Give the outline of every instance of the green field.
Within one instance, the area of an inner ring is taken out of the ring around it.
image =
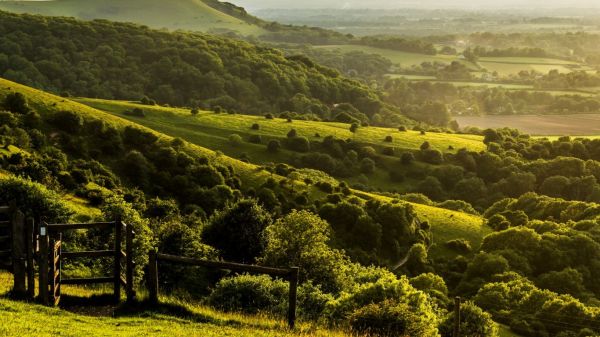
[[[231,30],[246,35],[259,35],[265,33],[263,29],[255,25],[249,24],[237,18],[210,7],[201,0],[170,0],[166,6],[164,1],[158,0],[130,0],[126,1],[112,0],[101,1],[95,0],[56,0],[52,1],[0,1],[0,10],[4,10],[19,13],[28,13],[52,16],[68,16],[86,20],[97,19],[105,19],[113,21],[132,22],[146,25],[150,27],[199,31],[224,30]]]
[[[529,134],[538,136],[553,135],[587,136],[600,135],[600,114],[572,114],[570,115],[498,115],[476,116],[458,116],[456,119],[461,127],[472,126],[482,128],[499,128],[506,127],[515,128]]]

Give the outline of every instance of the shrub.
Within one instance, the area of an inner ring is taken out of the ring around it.
[[[359,309],[352,314],[350,318],[350,325],[353,332],[357,334],[373,336],[391,337],[400,336],[432,336],[435,331],[435,327],[431,322],[427,322],[414,311],[408,304],[402,303],[397,303],[389,300],[379,303],[370,304]]]
[[[420,147],[420,148],[422,151],[427,150],[431,148],[430,143],[427,141],[425,141]]]
[[[460,319],[461,317],[459,332],[460,336],[497,337],[497,326],[489,314],[484,311],[471,302],[466,302],[461,305],[460,312]],[[440,334],[444,337],[449,337],[453,336],[454,318],[454,312],[452,312],[445,317],[439,327]]]
[[[5,126],[13,127],[17,126],[18,122],[18,118],[12,113],[8,111],[0,111],[0,126],[7,125]]]
[[[319,138],[322,136],[318,133],[315,133],[314,137]]]
[[[297,131],[295,129],[291,129],[287,134],[288,139],[289,138],[292,138],[297,137]]]
[[[242,145],[242,138],[240,135],[236,134],[233,134],[228,137],[229,142],[231,145],[236,147]]]
[[[382,154],[388,156],[394,156],[395,152],[395,149],[392,147],[384,147],[382,150]]]
[[[400,126],[398,129],[398,131],[402,132],[406,132],[407,130],[408,129],[404,126]]]
[[[199,114],[199,109],[197,108],[192,108],[190,111],[190,113],[194,116]]]
[[[361,161],[360,165],[360,169],[362,173],[369,174],[374,172],[375,168],[375,163],[372,159],[368,158],[363,158]]]
[[[268,151],[273,153],[278,152],[281,147],[281,145],[279,141],[277,140],[270,140],[267,145],[267,149]]]
[[[415,159],[414,154],[411,152],[406,152],[401,155],[401,163],[404,165],[408,165],[412,163]]]
[[[294,151],[299,152],[306,152],[310,151],[310,144],[309,140],[305,137],[294,137],[292,138],[288,138],[286,144],[288,148]]]
[[[220,106],[216,106],[212,109],[215,111],[213,112],[218,114],[223,112],[224,111],[222,107]]]
[[[293,121],[291,118],[287,118],[287,122],[290,123],[294,122]]]
[[[443,154],[438,150],[433,150],[429,149],[422,151],[422,153],[423,161],[427,163],[435,165],[439,165],[443,163],[444,159]]]
[[[215,213],[211,218],[202,235],[206,243],[218,249],[226,260],[251,263],[262,253],[265,245],[263,238],[263,230],[272,223],[272,219],[269,213],[260,206],[255,200],[249,199],[239,201],[235,204]]]
[[[143,109],[139,108],[134,108],[131,112],[130,114],[133,116],[140,117],[145,117],[145,113]]]
[[[25,96],[22,93],[16,92],[15,93],[11,93],[6,96],[4,103],[4,108],[10,112],[23,114],[28,113],[30,109]]]
[[[250,143],[261,144],[262,142],[262,137],[259,135],[250,135],[249,137],[249,141]]]
[[[280,280],[273,280],[268,276],[242,275],[238,276],[225,278],[218,282],[214,290],[208,298],[208,303],[212,306],[220,310],[231,312],[236,311],[252,314],[256,314],[260,312],[278,313],[283,314],[287,305],[287,299],[288,287],[287,282]]]
[[[260,125],[258,123],[254,123],[251,128],[253,130],[260,130]]]
[[[83,118],[78,114],[74,112],[68,111],[60,111],[51,117],[51,121],[52,125],[68,133],[77,134],[83,126]]]
[[[446,246],[451,249],[461,253],[465,253],[466,254],[471,252],[472,250],[472,246],[471,248],[470,242],[465,239],[453,239],[455,240],[450,240],[445,243]]]
[[[67,220],[72,213],[58,194],[48,189],[43,185],[21,178],[9,176],[10,177],[0,179],[0,204],[6,205],[14,201],[22,212],[34,218],[44,218],[50,221],[54,221],[58,222]]]
[[[393,137],[389,135],[387,136],[386,136],[384,141],[387,142],[391,143],[392,141],[393,143]]]
[[[274,119],[274,118],[273,114],[269,113],[268,113],[266,114],[265,115],[265,119],[269,119],[270,120]]]
[[[353,133],[354,133],[358,130],[359,126],[358,123],[352,123],[350,127],[350,131]]]

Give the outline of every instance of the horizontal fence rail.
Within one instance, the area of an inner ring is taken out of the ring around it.
[[[281,268],[276,268],[227,262],[214,261],[164,254],[160,254],[154,251],[150,251],[147,284],[148,284],[149,298],[152,303],[158,303],[158,287],[159,281],[158,262],[162,261],[193,266],[199,266],[214,269],[229,270],[237,272],[244,272],[258,274],[264,274],[284,278],[289,281],[289,297],[288,320],[288,325],[292,330],[295,326],[296,316],[297,290],[299,275],[299,267]]]

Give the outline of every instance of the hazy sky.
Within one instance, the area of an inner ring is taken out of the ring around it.
[[[250,9],[275,8],[397,8],[416,7],[441,8],[458,8],[470,9],[493,8],[521,8],[525,9],[538,8],[600,8],[600,0],[469,0],[373,0],[229,0],[234,3]]]

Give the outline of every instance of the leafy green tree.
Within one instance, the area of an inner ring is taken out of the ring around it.
[[[461,323],[459,329],[459,336],[498,337],[498,329],[497,325],[493,320],[490,314],[488,314],[471,302],[466,302],[461,304],[460,313]],[[454,322],[454,312],[452,312],[444,318],[439,327],[440,333],[443,337],[449,337],[453,336]]]
[[[30,110],[26,97],[22,93],[18,92],[14,92],[7,95],[4,101],[3,108],[11,112],[21,114],[27,114]]]
[[[263,252],[265,245],[263,232],[272,222],[271,215],[266,211],[254,200],[248,199],[244,199],[222,210],[215,213],[210,219],[207,226],[204,230],[202,235],[206,243],[218,249],[224,259],[231,261],[247,263],[253,263],[258,256]]]

